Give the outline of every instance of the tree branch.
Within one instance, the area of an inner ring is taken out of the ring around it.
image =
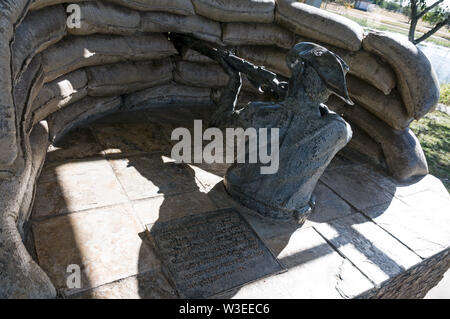
[[[426,39],[436,32],[442,27],[450,23],[450,18],[446,18],[446,19],[440,22],[433,27],[433,29],[432,29],[417,39],[412,42],[415,44],[417,44]]]
[[[430,6],[426,8],[420,13],[417,15],[417,19],[419,19],[425,15],[427,13],[437,6],[441,3],[445,1],[443,0],[439,0],[437,1]]]

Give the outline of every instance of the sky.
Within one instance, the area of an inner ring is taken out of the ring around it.
[[[446,6],[450,7],[450,0],[445,0],[443,4],[443,5],[447,5]],[[430,5],[434,3],[435,2],[437,1],[435,0],[427,0],[427,4]],[[407,0],[404,0],[405,3]]]

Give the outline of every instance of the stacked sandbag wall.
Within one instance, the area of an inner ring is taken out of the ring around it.
[[[331,98],[327,105],[341,114],[353,125],[355,134],[349,147],[364,154],[375,162],[386,166],[393,176],[402,180],[427,173],[427,166],[420,144],[408,127],[412,120],[418,119],[434,108],[438,98],[438,83],[432,67],[422,52],[402,37],[372,31],[365,33],[359,25],[347,19],[292,0],[106,0],[102,1],[64,0],[9,0],[0,2],[0,272],[0,297],[53,297],[55,292],[47,277],[29,256],[21,240],[21,233],[33,202],[34,186],[45,158],[46,147],[72,127],[96,117],[119,110],[129,110],[156,105],[185,104],[214,104],[229,78],[217,63],[187,48],[176,47],[170,40],[170,32],[189,34],[201,40],[225,46],[240,56],[275,72],[282,77],[290,77],[285,61],[286,52],[298,41],[312,41],[323,45],[340,55],[350,66],[348,85],[351,98],[357,103],[354,107],[346,107],[336,98]],[[67,19],[73,12],[66,11],[73,2],[80,6],[81,28],[68,28]],[[251,86],[248,80],[244,79],[242,100],[262,99]]]

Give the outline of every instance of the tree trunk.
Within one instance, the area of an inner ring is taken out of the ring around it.
[[[414,17],[411,18],[410,29],[409,28],[409,33],[408,37],[410,42],[414,43],[415,41],[415,32],[418,21],[418,18],[414,16]]]
[[[415,31],[418,23],[421,18],[427,13],[444,1],[445,0],[439,0],[432,4],[431,6],[427,7],[418,13],[417,0],[411,0],[410,3],[411,7],[410,22],[410,27],[408,37],[409,41],[416,44],[426,39],[436,32],[442,27],[449,23],[449,18],[439,23],[429,31],[420,37],[416,41],[415,36]]]

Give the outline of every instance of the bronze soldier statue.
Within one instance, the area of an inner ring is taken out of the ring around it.
[[[294,220],[302,225],[314,207],[313,192],[319,179],[337,152],[347,144],[352,136],[351,127],[342,117],[328,109],[324,104],[331,94],[335,94],[349,104],[353,104],[348,95],[345,77],[349,69],[342,59],[322,46],[308,42],[303,42],[296,45],[289,51],[286,62],[292,73],[288,83],[280,81],[272,73],[218,49],[211,50],[201,45],[193,45],[192,48],[217,60],[222,66],[229,76],[229,84],[222,94],[216,111],[211,120],[211,126],[224,127],[261,128],[279,128],[279,170],[272,174],[261,174],[261,163],[234,163],[228,170],[224,179],[225,188],[231,196],[249,208],[266,217],[285,221]],[[238,96],[242,85],[241,72],[245,73],[251,81],[264,90],[273,92],[280,100],[276,102],[250,102],[240,110],[236,108]],[[270,138],[267,146],[271,148]]]

